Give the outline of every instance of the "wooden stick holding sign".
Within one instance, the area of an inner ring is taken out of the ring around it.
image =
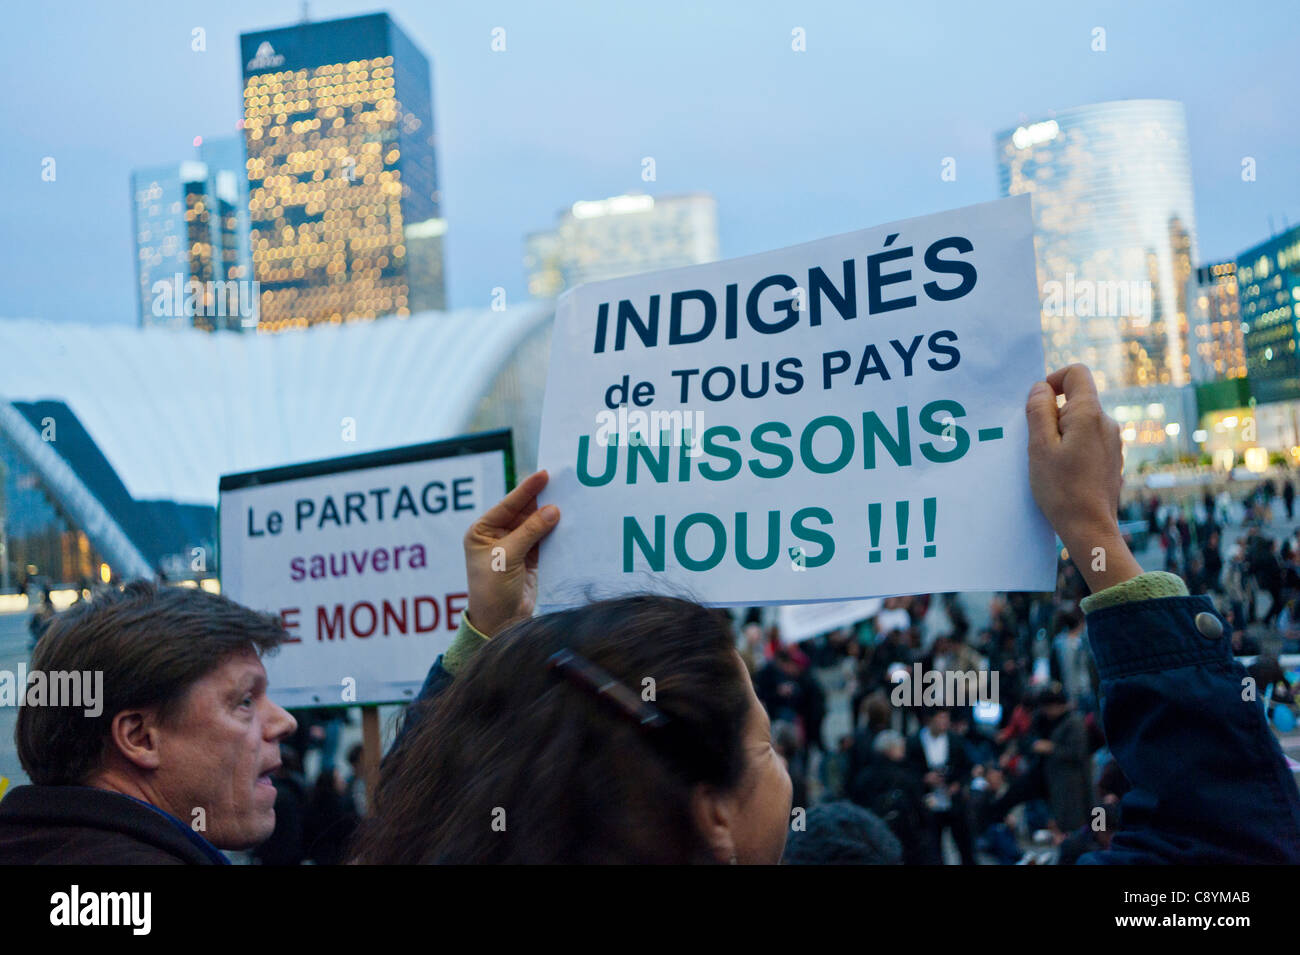
[[[380,764],[382,756],[379,708],[373,705],[361,707],[362,723],[362,747],[361,770],[365,788],[367,814],[372,813],[379,779]]]

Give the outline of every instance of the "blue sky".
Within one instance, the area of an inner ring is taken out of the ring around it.
[[[1171,97],[1187,104],[1201,261],[1231,256],[1268,236],[1268,221],[1300,223],[1300,95],[1296,86],[1300,8],[1295,2],[952,3],[439,3],[397,0],[381,4],[312,0],[313,20],[387,9],[432,60],[452,307],[486,307],[496,286],[504,286],[512,303],[525,295],[521,239],[574,201],[639,189],[661,194],[705,190],[718,198],[722,254],[733,257],[997,197],[993,134],[1051,110],[1114,99]],[[294,23],[302,9],[296,0],[55,2],[7,6],[0,123],[0,316],[116,324],[136,321],[128,178],[132,168],[193,156],[192,138],[233,133],[240,109],[239,32]],[[1257,159],[1257,182],[1240,180],[1243,156]],[[957,162],[957,181],[940,180],[941,161],[951,155]],[[656,158],[657,182],[640,180],[644,156]],[[491,51],[491,30],[505,27],[507,51]],[[1089,49],[1096,26],[1106,28],[1106,53]],[[207,52],[190,50],[194,27],[206,30]],[[45,156],[57,161],[57,181],[40,180]],[[807,52],[791,51],[793,28],[806,31]]]

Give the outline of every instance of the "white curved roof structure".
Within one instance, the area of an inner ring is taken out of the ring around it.
[[[51,323],[33,320],[0,320],[0,405],[10,412],[9,402],[60,401],[77,417],[134,499],[215,505],[220,475],[440,439],[468,432],[475,413],[520,345],[547,327],[554,311],[550,303],[529,303],[503,311],[479,310],[433,313],[334,326],[325,325],[279,335]],[[69,474],[46,454],[24,454],[65,506],[85,522],[98,547],[120,552],[104,534],[94,534],[94,501],[76,501],[81,490],[69,484]],[[36,431],[20,414],[0,415],[0,431],[17,449],[32,451]],[[344,441],[343,419],[353,419],[356,440]],[[116,554],[128,568],[137,564],[130,554]]]

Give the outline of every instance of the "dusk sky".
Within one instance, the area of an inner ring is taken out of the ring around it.
[[[997,197],[994,134],[1057,109],[1117,99],[1168,98],[1187,106],[1200,262],[1231,257],[1284,225],[1300,222],[1300,91],[1296,88],[1300,6],[1292,1],[1231,3],[691,3],[437,3],[312,0],[312,20],[387,10],[432,61],[451,307],[488,307],[494,286],[505,286],[511,304],[524,298],[523,235],[549,226],[572,202],[642,189],[655,195],[707,190],[718,199],[722,255],[730,258]],[[134,324],[137,310],[128,176],[133,168],[194,157],[193,139],[234,133],[241,105],[240,32],[292,24],[302,16],[296,1],[54,3],[6,7],[5,93],[0,100],[0,317]],[[657,182],[641,181],[642,157],[655,157]],[[1242,157],[1256,159],[1257,181],[1242,182]],[[57,181],[41,181],[43,157],[57,160]],[[956,159],[956,182],[939,178],[944,157]],[[495,26],[506,29],[506,52],[489,47]],[[795,27],[806,31],[807,52],[790,49]],[[1089,48],[1097,26],[1106,29],[1106,52]],[[190,49],[195,27],[206,30],[206,52]]]

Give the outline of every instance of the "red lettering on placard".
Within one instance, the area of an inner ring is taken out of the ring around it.
[[[279,616],[282,627],[288,632],[296,630],[299,625],[296,617],[300,612],[300,608],[283,608]],[[301,637],[291,633],[286,638],[285,642],[290,643],[296,643],[301,642]],[[289,619],[292,614],[294,619]]]
[[[364,639],[380,634],[384,636],[429,633],[438,630],[441,624],[451,632],[460,627],[460,618],[467,606],[468,593],[459,592],[444,595],[441,599],[428,595],[375,602],[363,600],[354,603],[315,607],[315,615],[318,641],[344,640],[349,636]],[[281,611],[281,618],[287,629],[298,627],[299,607]],[[289,642],[301,642],[301,637],[289,637]]]
[[[428,596],[416,597],[414,602],[415,614],[415,632],[419,633],[430,632],[436,628],[439,620],[439,608],[435,599]],[[426,605],[432,610],[432,620],[427,626],[422,625],[421,608]]]
[[[448,630],[457,630],[460,625],[459,619],[453,622],[453,617],[458,617],[464,610],[467,605],[467,593],[446,594],[446,618]]]

